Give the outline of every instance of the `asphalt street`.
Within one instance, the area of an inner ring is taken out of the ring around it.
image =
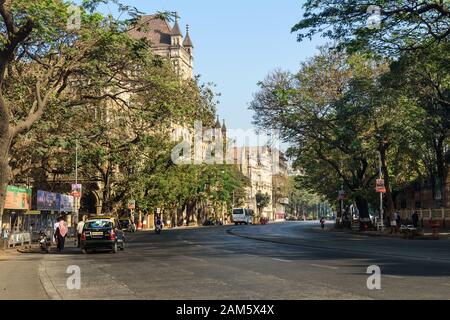
[[[450,299],[450,240],[410,240],[374,237],[318,230],[318,222],[290,222],[259,226],[231,226],[166,230],[160,235],[149,232],[127,234],[127,245],[125,251],[116,254],[108,253],[81,254],[77,248],[69,248],[64,254],[16,254],[8,258],[0,258],[0,299],[208,299],[228,300],[233,299],[388,299]],[[381,290],[369,290],[367,286],[367,268],[374,265],[381,268]],[[67,288],[67,269],[75,265],[81,272],[81,289],[71,289]]]

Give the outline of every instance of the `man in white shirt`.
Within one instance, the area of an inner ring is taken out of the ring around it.
[[[83,232],[83,230],[85,223],[85,218],[83,215],[83,219],[78,222],[77,227],[77,245],[80,249],[81,245],[81,236]]]

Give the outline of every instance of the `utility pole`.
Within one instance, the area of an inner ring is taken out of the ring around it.
[[[76,139],[75,166],[75,184],[78,185],[78,139]],[[77,223],[79,222],[79,200],[81,200],[77,197],[74,197],[74,204],[75,208],[74,209],[75,217],[74,222]]]
[[[384,218],[383,201],[383,194],[384,193],[380,192],[380,209],[381,227],[382,232],[384,229]],[[382,179],[383,179],[382,174],[382,164],[381,151],[379,154],[379,178]]]
[[[342,195],[340,198],[340,222],[342,226],[343,220],[343,216],[344,204],[344,200]],[[344,190],[344,186],[345,185],[341,184],[341,190]]]
[[[233,195],[233,199],[232,202],[233,200],[232,207],[233,209],[235,205],[235,191],[234,189],[232,195]]]

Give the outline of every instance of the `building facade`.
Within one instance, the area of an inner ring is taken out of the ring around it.
[[[281,220],[285,218],[285,208],[288,203],[287,195],[283,191],[287,182],[287,164],[283,153],[276,149],[266,146],[262,147],[238,147],[234,148],[234,152],[235,162],[239,169],[250,181],[250,185],[247,189],[247,198],[244,206],[258,212],[256,195],[259,193],[268,195],[270,199],[269,203],[261,212],[261,216],[273,220]]]
[[[151,44],[152,52],[157,55],[170,60],[174,66],[177,73],[184,79],[191,79],[193,76],[193,71],[194,57],[193,53],[194,47],[189,32],[189,26],[186,26],[186,36],[183,36],[177,19],[172,27],[170,26],[168,21],[155,15],[146,15],[141,17],[141,19],[133,29],[129,31],[130,36],[136,39],[147,39]]]

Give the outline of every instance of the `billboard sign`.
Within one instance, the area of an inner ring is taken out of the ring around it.
[[[38,190],[37,195],[37,210],[46,211],[59,211],[60,209],[61,195],[59,194]]]
[[[60,207],[59,211],[62,212],[74,212],[74,197],[69,195],[61,195],[60,198]]]
[[[376,182],[376,192],[379,193],[386,193],[386,191],[384,179],[377,179]]]
[[[31,189],[27,188],[23,188],[12,186],[7,186],[6,198],[5,201],[5,209],[26,210],[31,210]]]
[[[71,193],[74,198],[81,198],[82,192],[82,185],[80,184],[72,184],[72,193]]]

